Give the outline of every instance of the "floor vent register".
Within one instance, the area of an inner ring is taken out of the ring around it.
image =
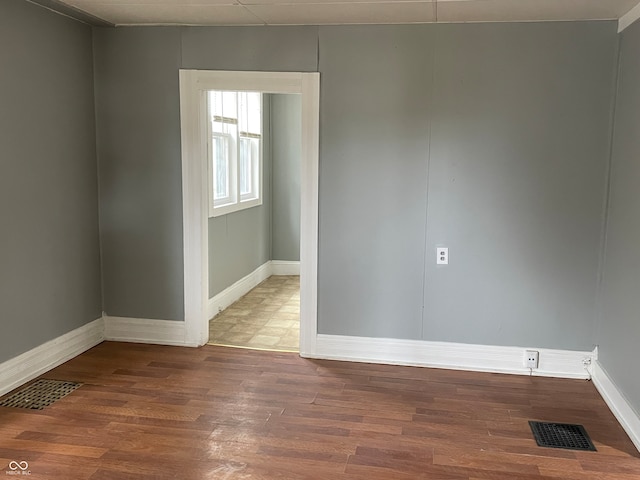
[[[545,447],[575,450],[579,450],[596,451],[596,450],[583,425],[540,422],[534,421],[528,421],[538,446]]]
[[[0,399],[0,406],[38,410],[42,410],[71,393],[82,385],[81,383],[47,379],[40,379],[33,383],[4,398]]]

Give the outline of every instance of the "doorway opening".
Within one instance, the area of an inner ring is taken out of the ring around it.
[[[209,231],[208,224],[209,218],[207,130],[207,92],[212,90],[248,92],[260,92],[270,94],[300,94],[301,112],[300,217],[300,261],[299,265],[300,281],[300,322],[299,351],[302,356],[313,356],[316,350],[317,330],[318,174],[319,120],[319,73],[245,72],[233,72],[180,70],[180,81],[182,141],[184,264],[185,326],[185,345],[203,345],[209,340]],[[265,274],[269,268],[276,269],[275,264],[269,263],[255,270],[248,280],[257,285],[269,276]]]
[[[301,100],[299,94],[263,94],[259,92],[232,92],[210,91],[208,124],[209,208],[208,230],[209,238],[209,344],[269,350],[298,351],[300,331],[300,221],[301,199],[300,191],[301,143]],[[253,283],[269,276],[252,289]]]

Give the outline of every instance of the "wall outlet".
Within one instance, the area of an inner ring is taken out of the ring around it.
[[[528,350],[526,351],[525,352],[525,356],[524,363],[526,368],[535,369],[537,369],[539,364],[539,351]]]
[[[446,265],[449,263],[448,260],[449,256],[448,247],[438,247],[436,250],[437,256],[437,260],[436,264],[439,265]]]

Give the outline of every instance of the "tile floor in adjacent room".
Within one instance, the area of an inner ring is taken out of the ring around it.
[[[210,344],[271,350],[292,351],[299,351],[299,301],[300,295],[299,276],[271,276],[229,307],[209,321]]]

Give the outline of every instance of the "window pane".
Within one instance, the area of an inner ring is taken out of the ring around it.
[[[229,167],[228,142],[225,137],[217,136],[212,136],[212,143],[213,176],[214,184],[214,200],[223,199],[229,197]]]
[[[251,152],[251,139],[247,138],[240,138],[240,162],[239,166],[240,182],[240,191],[241,195],[252,193],[252,174],[251,161],[252,157]]]
[[[262,94],[258,92],[238,92],[209,90],[207,94],[208,106],[208,114],[211,136],[210,155],[212,208],[220,208],[226,212],[229,208],[244,202],[261,199],[260,185],[261,169],[261,156],[260,152],[262,128]]]
[[[248,125],[247,112],[247,92],[238,92],[238,107],[239,113],[238,122],[239,130],[242,132],[247,132]]]
[[[212,91],[208,91],[209,115],[212,126],[212,131],[218,133],[233,134],[237,131],[238,115],[238,92]]]
[[[222,111],[223,107],[222,102],[222,92],[218,91],[208,91],[209,101],[209,110],[211,116],[222,116]]]
[[[261,108],[261,93],[255,92],[248,92],[247,97],[248,126],[246,131],[256,134],[261,134],[262,132],[261,123],[262,125]]]
[[[237,119],[238,118],[237,103],[237,92],[222,92],[223,104],[223,116],[225,117]]]
[[[222,123],[214,120],[216,118],[222,118],[222,92],[218,91],[208,91],[208,100],[209,116],[211,123],[213,132],[222,133],[223,131],[223,127]]]
[[[262,130],[261,105],[261,93],[257,92],[241,92],[238,94],[239,112],[239,131],[244,132],[260,135]]]

